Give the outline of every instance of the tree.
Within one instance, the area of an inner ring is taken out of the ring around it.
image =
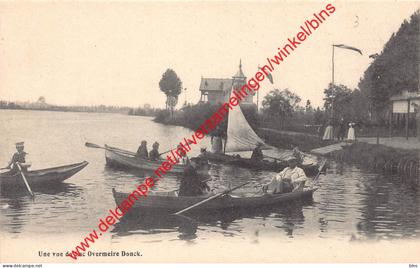
[[[166,107],[167,111],[169,109],[171,113],[171,115],[173,115],[173,111],[178,101],[178,97],[181,92],[182,88],[182,83],[181,81],[175,72],[171,69],[167,69],[163,75],[159,83],[160,90],[165,93],[165,94],[167,98],[166,103]]]
[[[298,104],[301,102],[301,98],[287,89],[281,91],[278,89],[274,89],[269,92],[264,98],[262,102],[263,111],[268,117],[275,118],[279,118],[281,123],[283,124],[286,118],[291,117],[294,111],[298,108]]]
[[[389,107],[390,97],[394,95],[400,94],[402,90],[415,91],[420,88],[419,65],[420,60],[419,56],[420,30],[419,32],[420,22],[420,11],[416,11],[411,17],[409,21],[404,20],[396,34],[393,34],[384,47],[382,52],[377,55],[372,55],[373,61],[366,70],[358,86],[363,94],[368,97],[369,102],[368,104],[370,112],[375,116],[375,121],[384,121]]]
[[[45,104],[46,102],[46,100],[44,96],[40,96],[37,101],[39,103]]]
[[[330,83],[327,89],[324,89],[324,105],[325,111],[331,115],[335,119],[341,118],[345,118],[349,116],[349,110],[351,101],[351,97],[352,91],[347,87],[343,85],[334,85]]]

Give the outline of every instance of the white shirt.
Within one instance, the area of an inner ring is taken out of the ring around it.
[[[291,179],[292,183],[296,183],[306,181],[307,177],[302,168],[297,167],[293,168],[287,167],[284,169],[279,173],[275,176],[275,180],[279,182],[280,181],[283,179]]]

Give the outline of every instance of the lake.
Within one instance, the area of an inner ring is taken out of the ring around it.
[[[181,127],[156,124],[151,118],[113,114],[0,110],[0,164],[5,167],[15,151],[14,142],[25,141],[25,150],[32,165],[31,170],[74,163],[86,160],[90,165],[58,187],[37,191],[34,203],[23,188],[20,194],[3,193],[0,197],[0,213],[1,236],[13,239],[42,235],[60,241],[60,235],[70,235],[80,240],[98,224],[98,219],[104,216],[115,204],[111,192],[112,188],[122,191],[132,191],[141,179],[138,175],[129,174],[106,167],[103,150],[84,147],[86,141],[101,145],[106,144],[135,151],[142,140],[148,140],[149,151],[154,140],[159,142],[161,152],[174,147],[184,136],[193,134],[191,130]],[[321,177],[318,190],[311,201],[282,206],[268,210],[262,209],[195,219],[187,222],[165,218],[150,218],[133,221],[127,220],[119,223],[103,238],[113,243],[134,242],[138,244],[157,243],[168,245],[175,243],[199,244],[222,239],[245,243],[260,243],[275,241],[287,243],[311,238],[332,239],[344,241],[361,240],[390,240],[398,238],[411,239],[419,238],[420,224],[419,196],[417,192],[400,178],[369,173],[352,166],[331,162],[326,175]],[[211,180],[208,185],[218,190],[252,180],[252,184],[237,192],[255,192],[261,183],[268,182],[275,173],[254,171],[215,164],[210,170]],[[179,177],[167,176],[157,187],[158,191],[174,190],[179,186]],[[210,140],[206,138],[191,151],[190,155],[197,155],[201,146],[209,148]],[[67,243],[66,248],[74,246]],[[285,152],[278,151],[277,156]]]

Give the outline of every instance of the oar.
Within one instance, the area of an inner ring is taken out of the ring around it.
[[[136,156],[136,154],[132,152],[125,150],[117,148],[109,148],[111,147],[106,148],[93,143],[87,142],[86,141],[85,146],[91,148],[104,149],[108,150],[119,151],[126,154],[134,156]],[[160,155],[170,152],[172,150],[168,150],[164,152],[159,154]]]
[[[14,163],[16,164],[21,174],[23,180],[28,190],[32,197],[33,199],[34,197],[34,195],[31,189],[25,176],[19,163],[18,162]]]
[[[130,155],[135,156],[136,154],[132,152],[121,149],[115,148],[109,148],[111,147],[106,148],[93,143],[87,142],[85,144],[86,147],[93,148],[104,149],[106,150],[117,151]]]
[[[191,210],[191,209],[199,206],[210,201],[219,197],[227,194],[250,183],[252,182],[250,181],[246,183],[244,183],[231,189],[226,190],[221,193],[215,195],[208,198],[193,205],[174,213],[174,215],[178,215],[187,211]]]
[[[327,161],[325,159],[319,168],[319,170],[316,176],[313,180],[313,184],[314,184],[318,181],[319,177],[323,170],[325,166]]]

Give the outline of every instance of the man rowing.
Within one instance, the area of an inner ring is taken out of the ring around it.
[[[147,141],[143,140],[142,142],[141,140],[141,144],[138,149],[136,153],[136,157],[142,159],[147,159],[149,158],[149,154],[147,148]]]
[[[191,158],[193,159],[188,159],[184,169],[183,176],[180,185],[179,192],[178,196],[197,196],[202,195],[211,190],[210,189],[206,182],[202,181],[199,174],[198,175],[197,169],[199,165],[201,160],[198,158]]]
[[[301,168],[297,166],[298,164],[298,159],[292,156],[287,159],[289,165],[274,177],[272,181],[268,184],[262,187],[263,192],[278,193],[286,193],[295,191],[299,191],[303,190],[304,185],[307,179],[305,172]]]
[[[262,148],[263,143],[259,142],[256,145],[256,146],[253,151],[251,157],[252,160],[257,161],[258,161],[258,162],[263,160],[264,156],[261,148]]]
[[[28,168],[29,168],[31,164],[30,163],[26,163],[26,157],[27,153],[24,150],[24,142],[19,142],[15,144],[17,152],[13,154],[12,158],[9,163],[7,167],[7,168],[11,170],[7,173],[11,174],[15,174],[19,172],[21,172],[20,171],[17,165],[18,163],[21,167],[22,171],[26,172]]]

